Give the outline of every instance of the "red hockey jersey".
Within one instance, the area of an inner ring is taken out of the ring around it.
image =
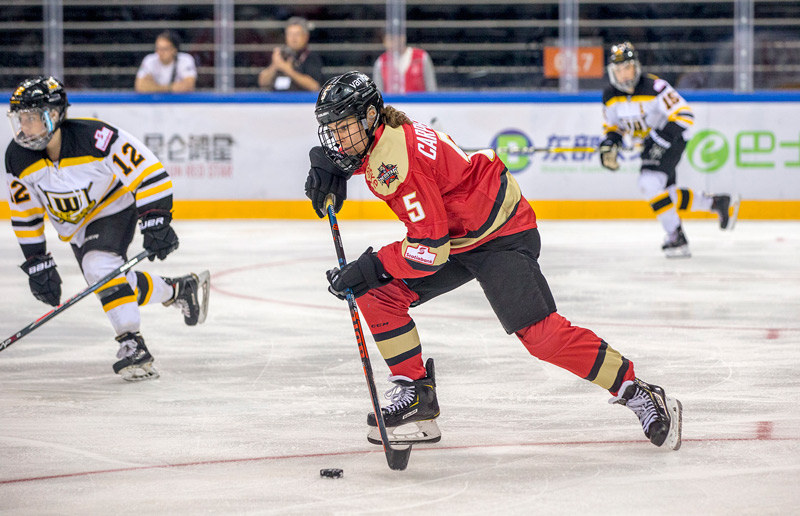
[[[433,130],[421,123],[394,128],[384,125],[378,128],[372,147],[357,174],[363,174],[370,189],[377,197],[385,201],[407,228],[407,236],[402,240],[385,246],[377,253],[387,272],[396,278],[422,277],[436,272],[448,259],[449,255],[467,251],[497,237],[515,233],[536,227],[535,213],[521,193],[519,185],[492,149],[469,154],[460,149],[448,135]]]

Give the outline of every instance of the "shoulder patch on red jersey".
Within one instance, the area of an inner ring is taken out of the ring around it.
[[[397,165],[393,164],[386,164],[382,163],[378,168],[379,173],[377,177],[378,182],[388,187],[395,181],[399,180]]]
[[[365,170],[365,178],[371,190],[379,196],[386,197],[393,195],[405,180],[409,171],[409,156],[405,132],[402,126],[397,128],[384,126],[384,130],[368,158]]]

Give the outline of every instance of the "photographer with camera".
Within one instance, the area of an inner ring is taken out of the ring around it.
[[[299,17],[292,17],[287,22],[285,30],[286,46],[273,48],[271,65],[259,73],[258,84],[260,88],[273,91],[318,91],[322,80],[322,61],[319,55],[311,53],[308,48],[311,26],[305,18]]]

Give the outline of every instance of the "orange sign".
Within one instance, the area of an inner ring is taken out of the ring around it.
[[[578,78],[602,78],[605,72],[604,68],[603,48],[599,46],[594,47],[578,47]],[[563,65],[563,56],[560,48],[548,46],[544,48],[544,74],[546,78],[559,78]]]

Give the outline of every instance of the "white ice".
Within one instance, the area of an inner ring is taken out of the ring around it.
[[[430,514],[753,515],[797,513],[800,493],[800,223],[741,221],[734,232],[721,232],[710,219],[685,222],[694,257],[668,261],[660,253],[661,231],[656,221],[541,221],[542,265],[563,316],[592,329],[635,363],[637,375],[683,401],[684,445],[678,452],[659,449],[647,442],[632,411],[607,404],[609,393],[556,367],[533,359],[515,338],[505,335],[475,282],[413,310],[426,357],[435,357],[443,437],[439,444],[414,447],[407,471],[390,471],[381,448],[367,443],[365,422],[370,403],[347,306],[327,293],[324,271],[337,263],[327,221],[176,221],[182,246],[164,262],[147,263],[140,268],[163,276],[210,269],[213,283],[208,320],[199,327],[186,327],[177,309],[145,306],[142,331],[162,376],[157,381],[128,383],[112,373],[117,342],[97,300],[92,295],[0,353],[0,515],[215,515]],[[13,233],[0,234],[0,337],[6,338],[49,310],[30,295]],[[339,220],[348,257],[403,236],[400,223]],[[47,237],[63,277],[64,298],[85,287],[70,249],[48,230]],[[386,368],[370,336],[366,336],[380,394],[389,387]],[[321,468],[343,468],[342,480],[320,478]]]

